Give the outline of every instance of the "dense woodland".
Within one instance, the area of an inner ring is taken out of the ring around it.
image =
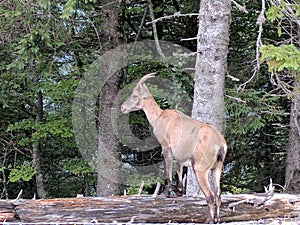
[[[41,198],[73,197],[80,193],[86,196],[94,196],[98,193],[105,195],[105,190],[100,191],[102,185],[101,179],[97,174],[97,167],[83,157],[76,142],[72,121],[72,113],[75,91],[84,74],[88,73],[98,57],[122,44],[154,39],[154,34],[161,40],[177,44],[195,52],[197,31],[199,4],[198,0],[107,1],[95,0],[67,0],[63,1],[51,0],[1,0],[0,5],[0,176],[0,198],[15,198],[22,188],[24,198],[31,198],[36,194]],[[226,84],[224,123],[224,135],[229,145],[222,181],[223,192],[237,193],[260,192],[272,179],[277,191],[284,192],[300,193],[300,99],[299,95],[300,51],[300,4],[293,0],[276,1],[240,0],[232,1],[228,66],[225,80]],[[146,60],[126,66],[104,85],[95,114],[95,123],[99,128],[99,132],[109,136],[113,131],[105,112],[112,102],[107,103],[106,99],[115,99],[119,91],[148,72],[157,71],[157,76],[169,80],[176,90],[181,90],[191,103],[193,99],[193,80],[189,74],[168,63]],[[107,145],[113,146],[111,151],[120,162],[130,165],[149,165],[164,161],[159,147],[140,152],[138,147],[129,147],[113,136],[109,138]],[[143,179],[145,183],[144,192],[153,193],[158,180],[164,184],[164,178],[151,173],[142,175],[133,174],[123,177],[122,184],[116,184],[115,194],[126,192],[130,194],[137,193]],[[152,135],[147,121],[142,112],[129,114],[130,128],[137,138],[143,140]],[[154,85],[150,86],[150,90],[162,108],[174,108],[185,109]],[[156,23],[156,33],[150,22],[155,18],[170,16]],[[177,12],[192,15],[172,16]]]

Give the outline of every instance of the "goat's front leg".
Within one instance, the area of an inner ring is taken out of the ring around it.
[[[183,165],[179,162],[177,162],[177,173],[178,177],[177,192],[178,192],[177,194],[181,196],[184,192],[183,181],[182,183],[183,179]]]
[[[167,196],[174,195],[173,186],[172,171],[173,159],[173,155],[169,146],[163,146],[162,144],[162,150],[164,157],[166,169],[167,177],[167,183],[166,194]]]

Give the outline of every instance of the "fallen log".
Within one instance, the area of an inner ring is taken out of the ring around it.
[[[43,223],[89,223],[92,221],[102,223],[122,222],[149,223],[167,223],[171,222],[178,223],[201,223],[205,222],[207,211],[206,200],[202,197],[190,197],[184,196],[176,198],[167,198],[160,196],[155,197],[148,195],[143,195],[139,196],[119,196],[104,198],[99,197],[91,198],[76,198],[54,199],[30,200],[19,199],[17,200],[0,200],[0,219],[2,222]],[[300,195],[276,194],[266,200],[266,196],[259,194],[242,194],[238,195],[222,195],[221,222],[239,221],[258,220],[270,218],[284,218],[287,220],[295,222],[300,220]]]

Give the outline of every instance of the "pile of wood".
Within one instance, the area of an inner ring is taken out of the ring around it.
[[[102,223],[123,222],[127,223],[132,222],[142,223],[146,222],[153,223],[167,223],[171,222],[178,223],[204,223],[206,218],[207,209],[206,200],[202,197],[187,197],[167,198],[160,196],[154,197],[150,195],[144,195],[140,196],[119,196],[104,198],[77,198],[55,199],[31,200],[18,199],[16,200],[0,200],[0,221],[5,222],[11,222],[34,223],[38,222],[47,223],[84,223],[97,222]],[[295,225],[300,219],[300,195],[278,194],[272,194],[272,196],[264,194],[242,194],[238,195],[223,195],[222,199],[221,218],[222,222],[235,221],[259,220],[269,218],[283,218],[283,220],[294,221]]]

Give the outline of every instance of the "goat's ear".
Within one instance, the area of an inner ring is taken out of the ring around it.
[[[151,94],[147,87],[145,83],[141,84],[143,85],[139,85],[141,86],[140,92],[141,90],[141,95],[143,99],[148,98]]]
[[[143,89],[145,89],[145,85],[143,84],[137,84],[135,88],[134,89],[133,93],[137,93],[135,94],[142,97],[144,94],[145,90]]]

